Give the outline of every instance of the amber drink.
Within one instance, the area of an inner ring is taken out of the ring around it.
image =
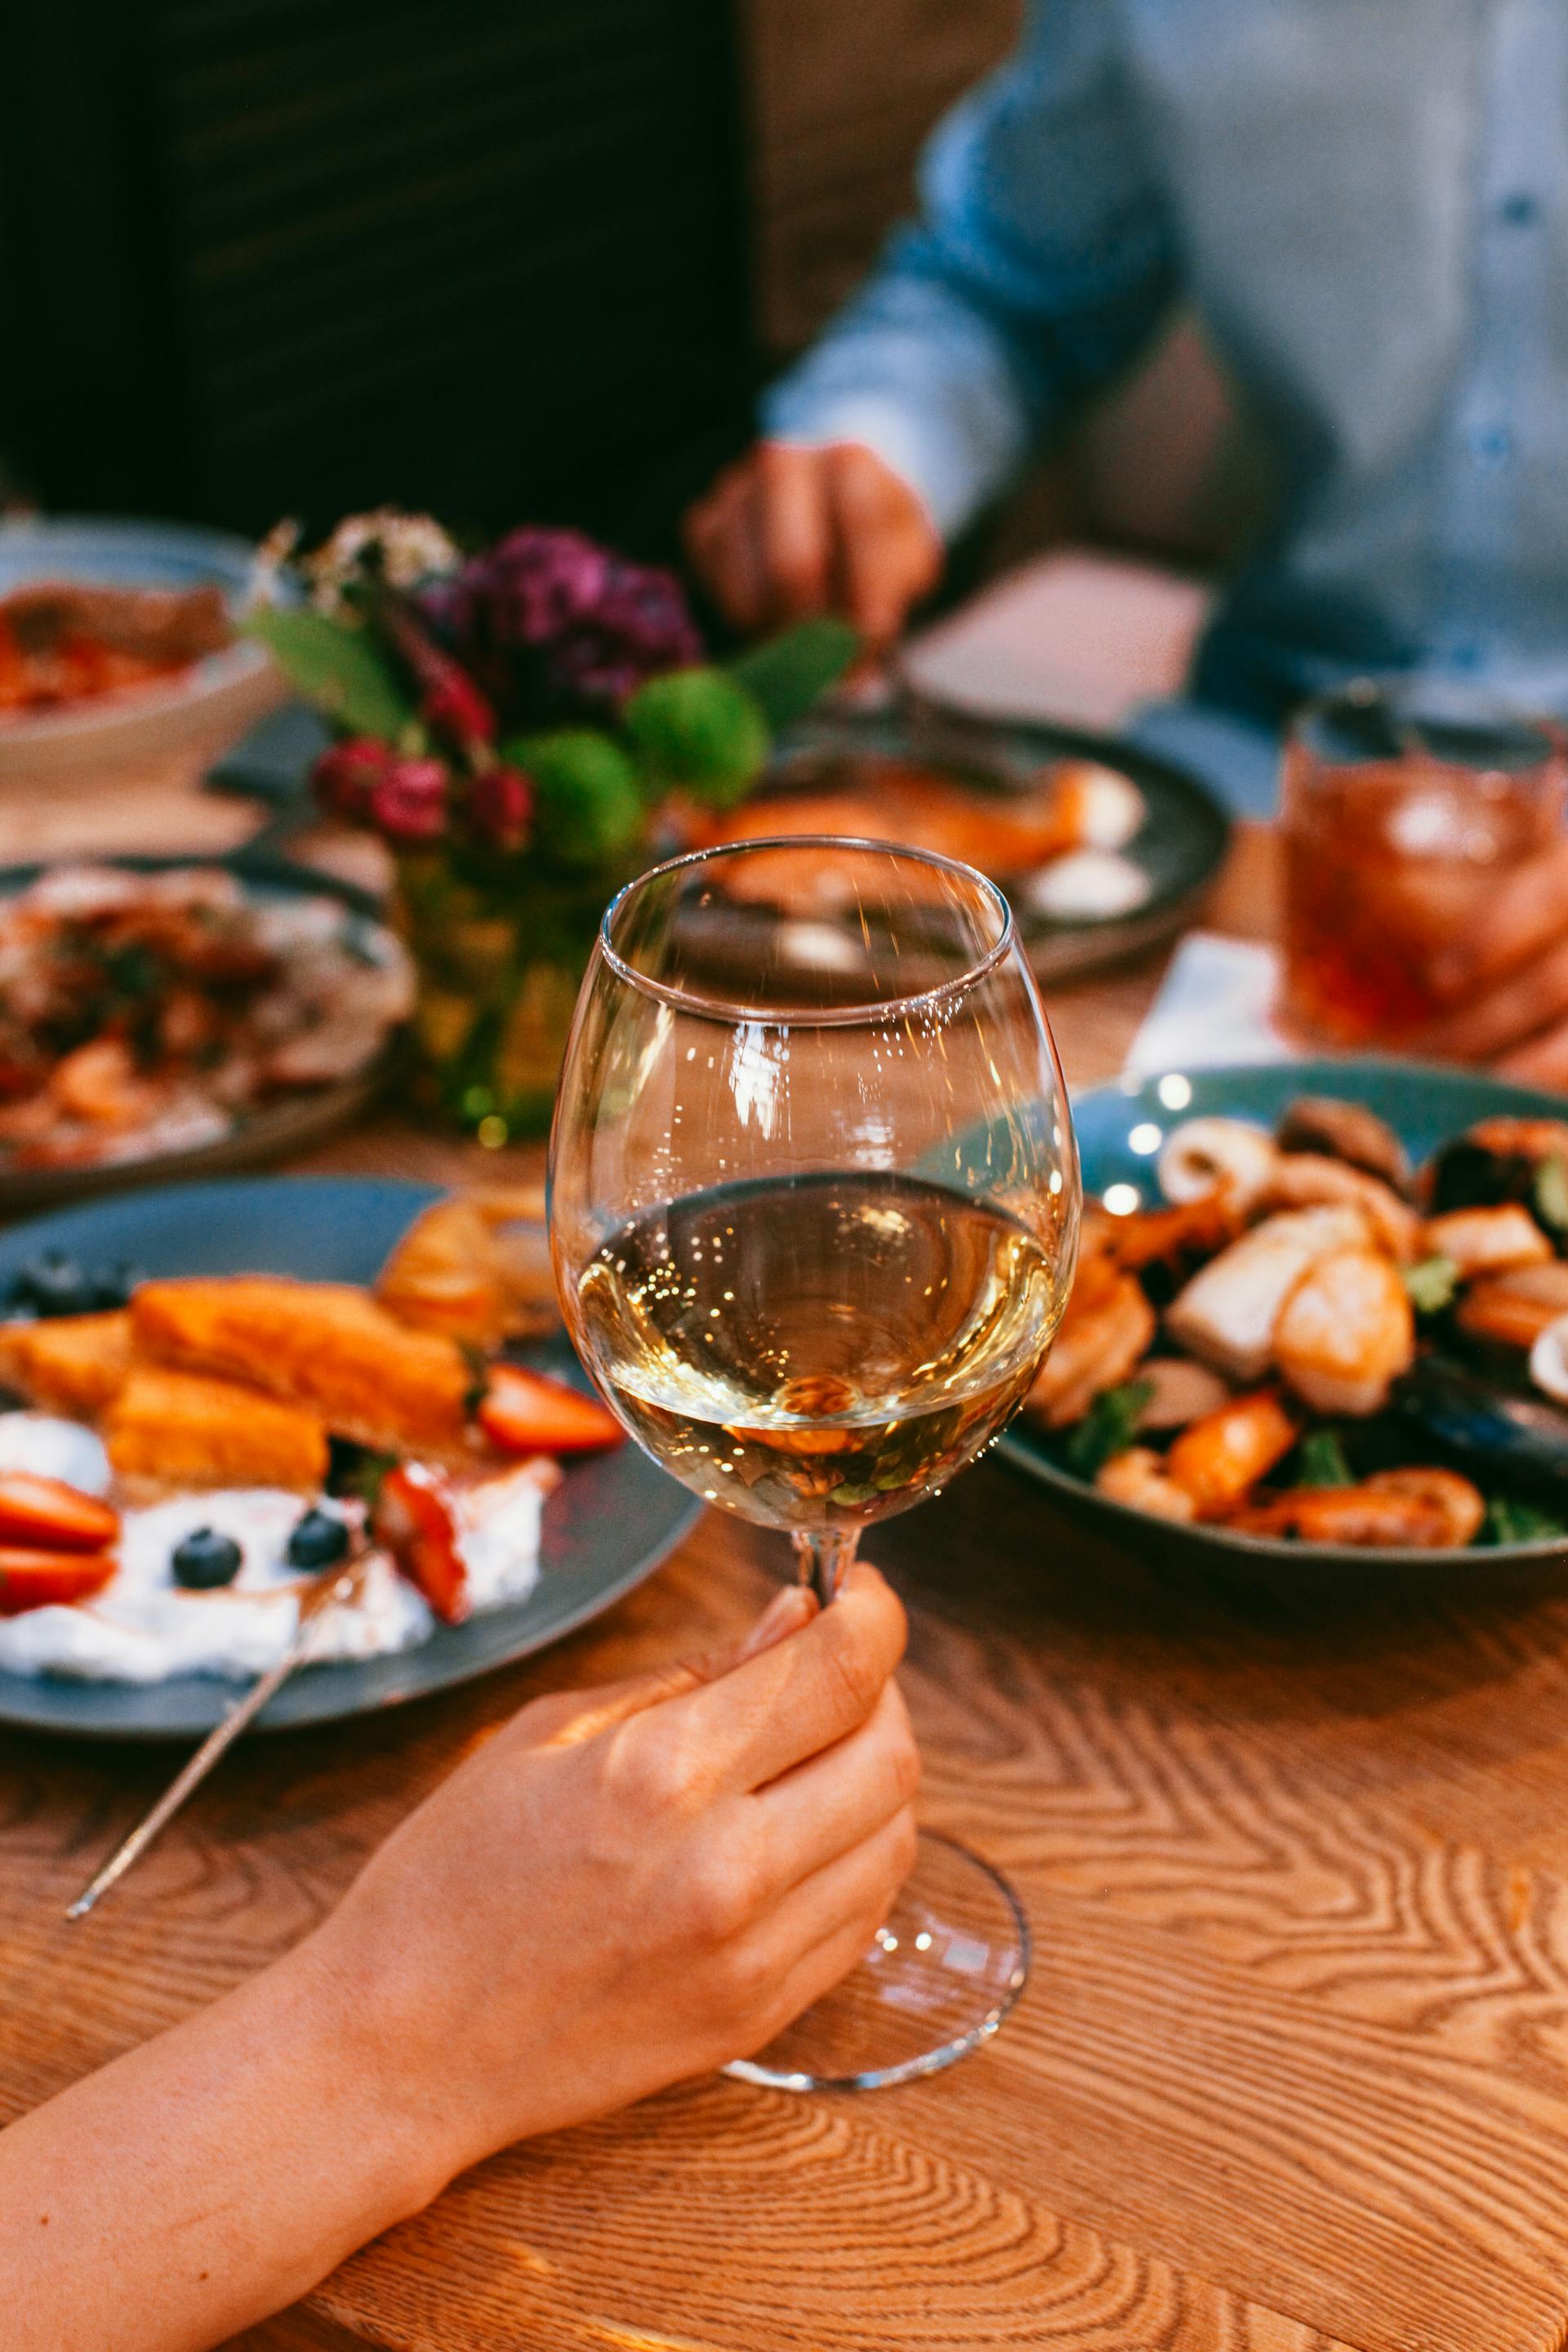
[[[1562,832],[1564,793],[1563,747],[1556,726],[1456,698],[1363,683],[1310,705],[1299,716],[1287,747],[1283,789],[1285,1014],[1292,1028],[1338,1045],[1401,1045],[1462,1000],[1469,949],[1481,937],[1497,890],[1552,848]]]

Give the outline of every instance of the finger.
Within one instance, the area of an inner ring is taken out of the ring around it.
[[[720,1677],[803,1629],[817,1612],[817,1603],[808,1589],[795,1583],[780,1589],[748,1631],[730,1643],[691,1659],[671,1662],[619,1682],[582,1692],[563,1693],[531,1704],[514,1719],[514,1725],[535,1748],[576,1746],[635,1715],[682,1696]]]
[[[871,1715],[902,1653],[906,1630],[903,1609],[879,1575],[866,1563],[854,1564],[835,1600],[803,1630],[715,1681],[678,1699],[663,1713],[657,1731],[691,1762],[690,1785],[699,1801],[716,1788],[742,1794],[760,1788],[852,1732]]]
[[[688,517],[685,534],[689,555],[699,575],[731,624],[742,632],[760,628],[767,618],[768,602],[763,569],[760,516],[754,478],[750,468],[736,468]]]
[[[911,604],[932,585],[940,564],[940,546],[912,492],[901,498],[902,489],[871,452],[848,445],[830,452],[827,475],[834,521],[833,541],[839,570],[839,604],[873,647],[884,647],[898,635]]]
[[[756,1929],[747,1947],[748,1973],[776,1979],[778,1990],[771,2007],[765,2032],[752,2046],[758,2048],[838,1982],[865,1957],[879,1927],[885,1922],[915,1861],[918,1842],[912,1808],[906,1808],[850,1853],[842,1856],[795,1890]]]
[[[1554,1024],[1498,1061],[1496,1074],[1515,1083],[1536,1087],[1553,1091],[1568,1091],[1568,1019]]]
[[[759,448],[756,460],[756,479],[764,588],[771,619],[786,621],[807,617],[825,610],[829,600],[831,516],[826,496],[823,451],[769,442]]]
[[[1445,992],[1458,993],[1508,972],[1557,943],[1568,923],[1568,839],[1527,862],[1487,902],[1485,925],[1475,941],[1440,960],[1434,968],[1435,978]]]
[[[1489,1059],[1542,1031],[1568,1011],[1568,940],[1561,940],[1554,948],[1491,989],[1476,1003],[1426,1026],[1409,1045],[1411,1050],[1462,1059]]]
[[[839,1857],[864,1843],[914,1800],[920,1781],[920,1758],[902,1696],[890,1680],[868,1720],[837,1746],[792,1770],[749,1800],[753,1832],[760,1832],[768,1899],[776,1900]]]

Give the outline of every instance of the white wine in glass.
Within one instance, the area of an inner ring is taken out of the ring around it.
[[[934,1494],[992,1440],[1026,1391],[1058,1322],[1073,1271],[1080,1192],[1065,1091],[1044,1013],[1001,893],[973,869],[882,844],[792,839],[714,850],[658,867],[622,893],[606,913],[567,1050],[551,1149],[551,1234],[563,1308],[578,1349],[638,1444],[706,1502],[791,1535],[803,1573],[829,1604],[864,1527]],[[918,1867],[861,1967],[738,2074],[790,2087],[891,2082],[943,2065],[995,2029],[1027,1973],[1028,1929],[1006,1882],[950,1839],[925,1836]]]

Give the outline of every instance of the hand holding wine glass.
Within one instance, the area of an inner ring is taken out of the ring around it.
[[[660,867],[624,892],[607,914],[568,1050],[552,1147],[552,1228],[563,1307],[578,1348],[634,1436],[674,1475],[717,1507],[788,1532],[820,1597],[830,1601],[863,1527],[934,1494],[989,1443],[1026,1392],[1058,1320],[1073,1269],[1079,1190],[1064,1088],[1042,1009],[1000,893],[970,868],[878,845],[793,840],[720,850]],[[907,1895],[908,1933],[889,1919],[835,2022],[820,2003],[783,2050],[745,2072],[767,2081],[889,2080],[945,2062],[993,2026],[1022,1982],[1027,1937],[1011,1897],[989,1870],[946,1843],[928,1849],[934,1892]]]

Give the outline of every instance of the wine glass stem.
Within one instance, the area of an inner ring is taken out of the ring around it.
[[[834,1598],[856,1555],[859,1528],[795,1531],[791,1538],[796,1553],[799,1580],[812,1590],[820,1604],[826,1606]]]

